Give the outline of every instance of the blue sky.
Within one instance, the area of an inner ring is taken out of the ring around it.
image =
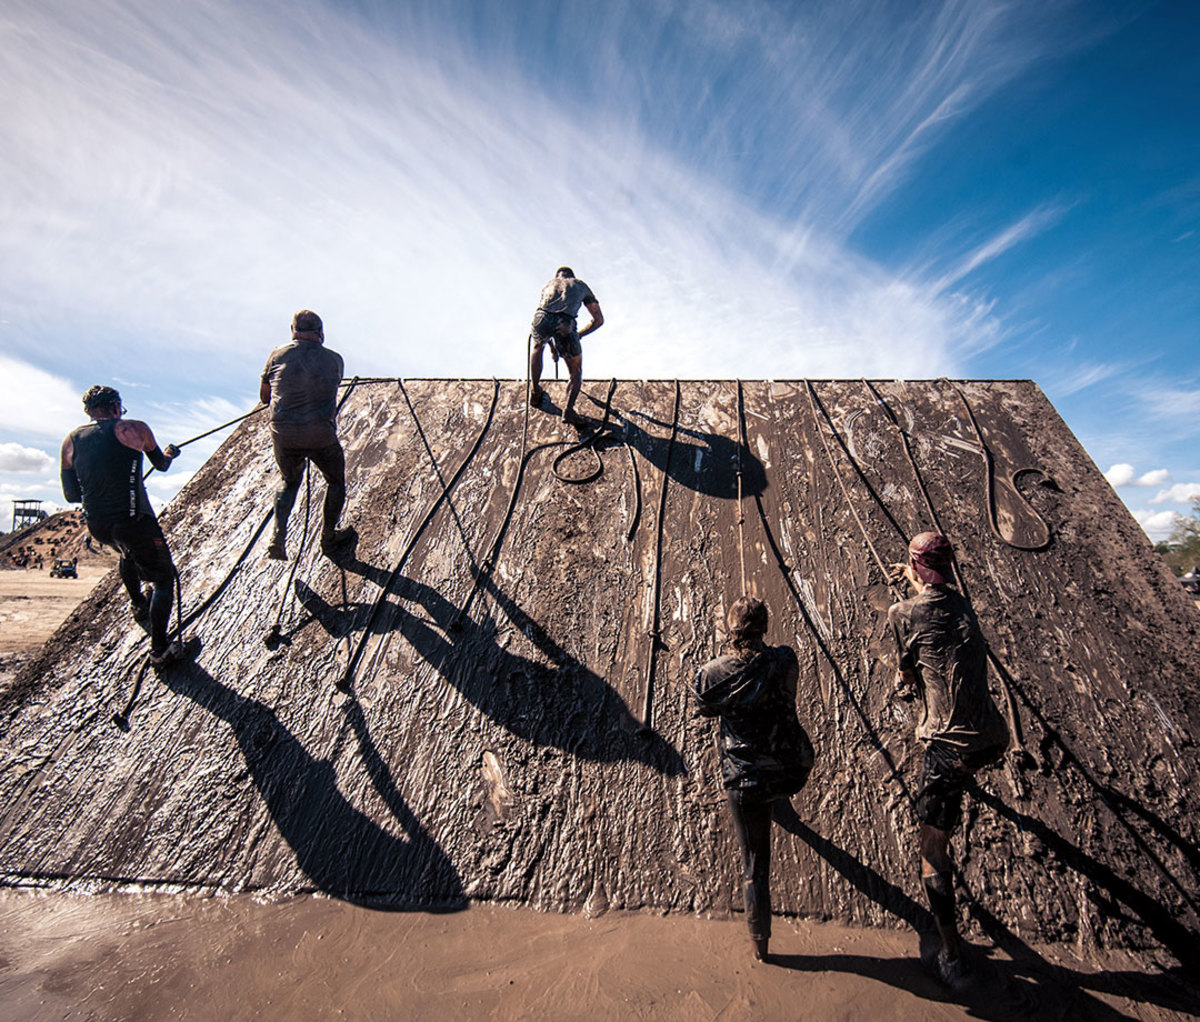
[[[522,377],[527,326],[540,285],[567,261],[595,288],[608,322],[585,346],[588,377],[999,377],[1036,379],[1153,538],[1200,492],[1195,422],[1200,414],[1200,5],[1111,2],[799,3],[674,0],[522,2],[139,0],[6,0],[0,21],[0,369],[0,514],[15,496],[60,501],[56,461],[60,438],[82,419],[78,395],[93,382],[116,383],[132,416],[149,421],[162,442],[184,439],[253,406],[260,367],[298,307],[318,309],[351,374]],[[196,444],[152,492],[167,499],[213,447]]]

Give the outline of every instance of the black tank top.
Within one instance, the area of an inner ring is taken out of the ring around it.
[[[106,419],[87,424],[72,432],[73,464],[81,488],[84,508],[90,521],[100,524],[111,524],[153,513],[142,479],[143,453],[126,447],[115,436],[116,419]]]

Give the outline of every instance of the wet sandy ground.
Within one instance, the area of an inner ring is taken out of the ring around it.
[[[595,919],[484,905],[448,915],[376,911],[322,898],[302,898],[264,905],[247,896],[215,898],[157,894],[86,894],[0,890],[0,1017],[13,1020],[90,1019],[606,1019],[707,1020],[726,1019],[1195,1018],[1177,984],[1127,955],[1105,956],[1106,972],[1083,966],[1063,949],[1039,949],[1035,958],[1016,963],[999,951],[976,945],[978,989],[957,1004],[922,971],[916,934],[776,919],[773,964],[754,963],[741,919],[721,920],[614,913]]]

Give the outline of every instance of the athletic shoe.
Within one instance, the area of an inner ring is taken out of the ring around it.
[[[331,558],[341,552],[357,538],[356,530],[352,527],[336,530],[329,534],[323,534],[321,538],[321,547],[322,553]]]
[[[157,672],[161,671],[185,658],[183,649],[178,641],[172,641],[165,649],[157,653],[151,652],[149,658],[150,666]]]
[[[541,406],[544,396],[544,391],[539,385],[535,385],[530,388],[529,402],[531,407],[537,408]]]
[[[149,620],[150,610],[150,602],[144,597],[140,600],[130,600],[130,608],[131,614],[134,620],[139,623],[144,623]]]
[[[768,962],[770,957],[768,947],[769,942],[768,938],[752,938],[752,942],[754,949],[754,956],[757,961]]]
[[[935,978],[956,992],[962,993],[969,989],[972,984],[972,978],[969,966],[962,956],[951,957],[944,948],[941,948],[931,963],[931,969]]]
[[[276,540],[271,542],[267,549],[266,555],[268,559],[283,561],[288,559],[284,542]]]

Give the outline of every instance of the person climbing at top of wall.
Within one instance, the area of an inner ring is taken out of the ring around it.
[[[159,671],[183,657],[181,643],[168,641],[168,630],[176,571],[166,540],[151,506],[142,479],[143,454],[159,471],[166,471],[180,450],[172,444],[161,451],[149,426],[140,420],[126,420],[119,392],[112,387],[96,385],[83,394],[83,406],[92,421],[72,431],[62,443],[60,464],[63,493],[68,503],[82,502],[90,535],[100,543],[113,547],[119,553],[119,574],[129,596],[132,614],[141,623],[148,622],[151,639],[150,664]],[[149,599],[141,588],[143,580],[152,586]]]
[[[274,500],[274,532],[266,556],[276,560],[287,560],[286,539],[288,520],[303,478],[305,463],[310,461],[320,471],[326,482],[321,539],[322,553],[333,559],[357,537],[353,528],[337,529],[346,494],[344,453],[337,434],[337,391],[345,369],[341,355],[324,346],[323,322],[316,313],[306,309],[296,313],[292,320],[291,343],[272,350],[261,377],[259,397],[262,403],[270,406],[270,428],[275,459],[283,479]]]
[[[987,688],[987,646],[970,602],[953,585],[954,550],[947,536],[925,531],[910,540],[908,563],[891,565],[893,578],[911,584],[917,595],[891,605],[887,616],[900,654],[894,682],[899,695],[922,701],[916,736],[925,746],[920,788],[915,802],[922,881],[942,943],[931,963],[935,975],[948,986],[961,991],[971,982],[958,931],[950,839],[961,813],[963,792],[976,772],[1000,762],[1010,743],[1009,730]]]
[[[764,641],[768,620],[767,606],[758,599],[743,596],[731,606],[727,619],[729,637],[724,654],[701,666],[695,679],[695,695],[700,716],[720,717],[719,748],[723,783],[742,854],[744,906],[755,957],[762,962],[768,959],[771,930],[770,867],[772,803],[796,794],[806,782],[814,762],[814,749],[796,714],[798,660],[791,646],[768,647]]]
[[[540,383],[543,366],[543,349],[547,342],[556,361],[560,356],[565,360],[570,377],[562,415],[563,422],[577,426],[583,421],[574,411],[575,401],[581,388],[582,376],[582,350],[580,339],[602,327],[604,319],[599,303],[588,285],[576,277],[571,267],[563,266],[558,268],[554,277],[543,287],[531,327],[530,375],[531,379],[530,402],[535,408],[541,405],[544,393]],[[581,331],[577,325],[577,316],[581,306],[586,307],[592,320]]]

